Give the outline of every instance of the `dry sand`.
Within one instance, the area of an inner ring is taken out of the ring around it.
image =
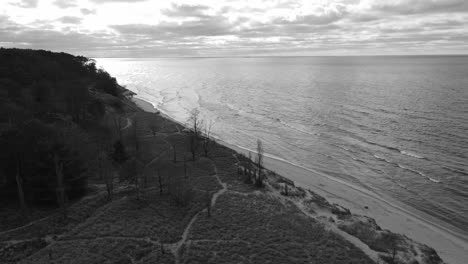
[[[265,167],[294,181],[297,185],[311,190],[324,197],[331,203],[336,203],[349,209],[355,214],[365,215],[374,218],[381,227],[390,230],[394,232],[403,234],[419,242],[434,248],[442,259],[449,264],[466,264],[468,257],[468,239],[461,234],[457,234],[445,227],[435,219],[424,213],[407,207],[388,197],[383,197],[368,191],[360,189],[356,187],[328,176],[319,174],[283,161],[265,157]],[[234,149],[239,152],[247,153],[246,151],[230,144],[224,143],[227,146]]]

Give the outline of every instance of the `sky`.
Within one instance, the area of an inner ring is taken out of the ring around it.
[[[264,56],[377,55],[468,54],[468,0],[242,0],[209,0],[201,1],[177,0],[0,0],[0,46],[60,51],[91,57],[157,57],[202,56]]]

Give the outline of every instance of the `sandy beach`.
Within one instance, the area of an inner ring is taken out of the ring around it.
[[[453,264],[465,264],[468,257],[468,243],[466,239],[463,235],[456,235],[450,230],[438,224],[427,215],[419,211],[415,212],[414,209],[406,209],[395,201],[390,201],[388,197],[384,199],[361,191],[327,177],[315,174],[311,172],[293,165],[277,160],[266,158],[266,167],[294,181],[299,185],[311,190],[321,195],[331,202],[336,203],[350,209],[352,213],[368,216],[374,218],[381,227],[392,231],[398,233],[404,234],[417,241],[428,245],[436,249],[441,258],[448,263]]]
[[[465,264],[468,257],[468,239],[461,229],[459,234],[454,231],[453,227],[449,228],[423,212],[417,211],[412,208],[408,208],[404,205],[390,199],[356,187],[344,182],[335,179],[326,175],[321,175],[316,172],[311,171],[278,159],[266,157],[265,162],[266,168],[270,169],[287,178],[294,181],[296,185],[313,191],[326,198],[329,202],[336,203],[350,209],[352,213],[367,216],[374,218],[382,228],[406,235],[415,240],[435,248],[444,261],[450,264]],[[145,111],[154,113],[159,111],[150,103],[141,98],[134,98],[135,103]],[[222,144],[231,148],[238,152],[247,154],[248,150],[244,149],[221,140],[217,140]],[[175,122],[180,123],[169,116],[162,114],[167,118]]]

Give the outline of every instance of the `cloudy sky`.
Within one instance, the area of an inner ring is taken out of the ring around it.
[[[349,55],[436,54],[468,54],[468,0],[242,0],[212,0],[208,1],[168,0],[0,0],[0,46],[6,47],[37,48],[67,52],[93,57],[155,57],[178,56],[234,56],[257,55]]]

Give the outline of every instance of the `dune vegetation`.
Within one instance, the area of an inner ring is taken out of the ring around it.
[[[294,186],[294,182],[262,167],[262,142],[258,141],[257,150],[250,159],[216,142],[210,136],[210,126],[194,111],[185,127],[157,113],[145,112],[131,98],[133,94],[117,84],[116,80],[102,69],[97,69],[93,60],[62,53],[12,49],[0,49],[0,162],[0,263],[371,263],[443,263],[435,251],[406,237],[383,230],[374,221],[353,214],[345,208],[328,202],[313,192]]]

